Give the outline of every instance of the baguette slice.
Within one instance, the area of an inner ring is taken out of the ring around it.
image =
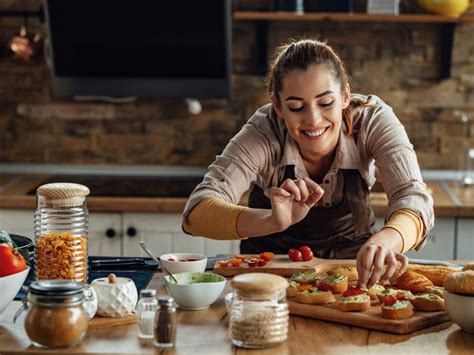
[[[345,276],[347,277],[349,282],[356,281],[358,280],[358,274],[357,270],[355,266],[341,265],[342,266],[338,266],[333,269],[328,271],[327,274],[330,275],[340,275]]]
[[[339,303],[339,309],[342,311],[365,311],[370,308],[371,303],[370,300],[370,296],[366,294],[363,294],[359,295],[346,297],[342,297]]]
[[[336,302],[334,295],[329,291],[323,291],[315,287],[314,287],[309,290],[304,291],[296,293],[295,300],[300,303],[317,305],[320,304],[326,304]]]
[[[434,294],[420,294],[415,296],[410,300],[413,305],[417,311],[433,312],[434,311],[441,311],[445,309],[444,304],[444,299]]]
[[[437,295],[442,298],[444,298],[444,289],[443,287],[435,286],[428,286],[425,290],[424,292],[429,294],[433,294]]]
[[[333,293],[340,293],[345,292],[348,288],[348,280],[347,276],[339,275],[331,275],[319,281],[318,288],[319,288],[326,291],[330,291]]]
[[[292,273],[291,280],[296,282],[300,284],[310,284],[317,285],[318,281],[321,277],[313,270],[308,270],[308,271]]]
[[[410,291],[406,290],[401,290],[390,288],[388,288],[378,293],[377,294],[378,300],[379,298],[380,303],[383,303],[384,297],[388,295],[396,296],[401,293],[402,294],[403,294],[404,299],[408,300],[412,298],[414,296],[413,295]]]
[[[382,305],[382,317],[388,319],[392,319],[396,320],[405,319],[410,317],[414,315],[412,304],[408,301],[397,301],[394,305],[388,306]]]
[[[294,281],[290,280],[288,284],[287,291],[287,297],[290,298],[295,297],[298,290],[298,287],[300,284]]]
[[[385,287],[379,284],[375,284],[369,289],[364,289],[370,297],[372,301],[373,300],[377,300],[378,298],[378,294],[379,294],[385,290]]]

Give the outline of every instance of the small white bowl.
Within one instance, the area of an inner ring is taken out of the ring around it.
[[[160,264],[164,266],[169,272],[173,274],[177,273],[190,272],[204,272],[206,268],[207,260],[207,256],[201,254],[191,253],[171,253],[169,254],[165,254],[160,256]],[[181,261],[186,259],[197,259],[194,261]],[[171,261],[170,259],[174,260],[176,261]]]
[[[466,295],[451,293],[445,290],[444,293],[445,307],[452,320],[462,328],[465,332],[474,333],[474,296],[470,295]]]
[[[3,277],[0,277],[0,316],[10,303],[11,303],[22,286],[29,272],[30,268],[29,266],[25,270],[14,274]]]
[[[174,274],[173,276],[177,279],[178,283],[174,283],[170,276],[165,276],[165,284],[169,294],[182,309],[191,310],[199,310],[207,308],[218,299],[226,284],[226,280],[223,276],[212,273],[196,272],[184,273]]]

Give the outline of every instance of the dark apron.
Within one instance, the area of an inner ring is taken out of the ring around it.
[[[240,242],[240,252],[244,254],[257,254],[265,251],[269,251],[279,254],[287,254],[290,248],[298,248],[307,244],[313,251],[314,255],[319,258],[351,259],[355,258],[359,249],[375,231],[374,227],[375,221],[373,212],[370,206],[369,193],[368,188],[357,170],[342,169],[344,180],[344,197],[339,205],[327,208],[323,207],[312,207],[307,216],[301,221],[289,227],[285,231],[265,236],[246,239]],[[264,194],[260,187],[254,186],[249,197],[249,207],[256,208],[271,209],[271,201]],[[286,178],[295,179],[294,166],[289,164],[285,169],[285,173],[280,185]]]

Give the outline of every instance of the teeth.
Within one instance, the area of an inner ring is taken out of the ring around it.
[[[303,131],[309,136],[316,137],[321,135],[325,132],[326,128],[321,129],[316,131]]]

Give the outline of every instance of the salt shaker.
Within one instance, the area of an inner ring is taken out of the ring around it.
[[[154,338],[154,321],[157,308],[158,304],[156,297],[156,289],[143,289],[140,293],[140,299],[136,307],[138,323],[139,327],[139,332],[138,336],[143,339],[150,339]]]
[[[175,344],[177,323],[176,318],[176,308],[174,305],[174,299],[169,296],[159,296],[158,300],[159,308],[156,314],[155,321],[155,341],[154,345],[157,347],[168,348],[174,347]]]

